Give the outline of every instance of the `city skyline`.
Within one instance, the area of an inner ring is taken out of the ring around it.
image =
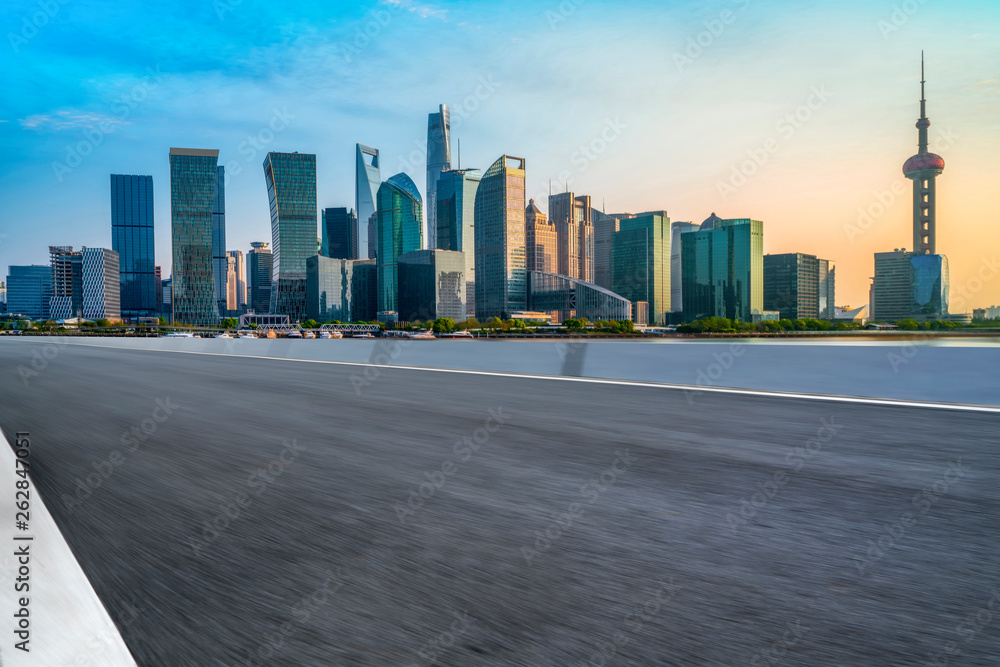
[[[1000,281],[978,282],[977,273],[993,259],[990,252],[963,239],[995,236],[985,201],[1000,172],[990,157],[999,148],[997,46],[988,36],[1000,23],[1000,8],[969,1],[941,9],[926,5],[894,24],[891,9],[851,3],[851,12],[816,9],[781,18],[765,40],[757,29],[778,10],[726,2],[693,10],[633,3],[666,27],[657,40],[632,11],[618,13],[602,3],[581,3],[568,16],[514,4],[505,10],[476,5],[474,22],[459,5],[440,4],[443,14],[404,3],[373,4],[332,14],[310,9],[279,23],[293,45],[265,36],[246,23],[258,8],[243,2],[218,18],[208,5],[208,28],[241,44],[262,41],[257,59],[241,60],[227,48],[196,48],[180,63],[166,41],[129,47],[140,52],[132,59],[100,49],[88,78],[77,63],[65,73],[43,68],[34,75],[67,93],[11,95],[0,117],[0,130],[11,150],[3,185],[11,203],[0,241],[0,266],[45,263],[47,246],[58,238],[81,245],[110,246],[107,194],[91,192],[112,173],[152,174],[155,187],[157,262],[169,276],[168,174],[158,158],[169,144],[218,148],[227,175],[228,251],[268,237],[267,202],[262,202],[257,165],[268,150],[317,153],[318,207],[352,206],[354,188],[351,155],[357,142],[381,147],[384,173],[407,172],[425,195],[426,116],[444,102],[452,109],[452,135],[463,142],[462,167],[485,169],[501,153],[524,155],[532,164],[526,195],[545,207],[549,178],[555,192],[569,190],[591,196],[595,210],[639,212],[666,209],[672,220],[702,220],[714,211],[724,218],[750,217],[767,221],[765,253],[802,252],[837,261],[839,306],[865,303],[874,254],[911,244],[909,184],[899,169],[899,158],[913,153],[921,48],[927,46],[927,94],[935,124],[930,129],[929,150],[945,157],[949,172],[938,185],[938,252],[949,255],[954,312],[1000,302]],[[438,63],[457,48],[497,36],[516,21],[518,30],[477,49],[484,57],[455,63],[432,83],[401,61],[387,70],[388,82],[416,87],[405,105],[372,97],[362,77],[393,59],[399,37],[446,34],[453,41],[428,56]],[[56,42],[69,23],[81,27],[80,41],[104,32],[82,12],[105,5],[85,2],[61,7],[59,15],[13,55],[30,73],[43,53],[59,59]],[[635,80],[621,69],[634,48],[646,49],[660,66],[663,91],[634,92]],[[110,124],[81,163],[57,174],[52,164],[65,162],[67,145],[77,145],[107,118]],[[601,41],[600,53],[590,54],[571,44],[583,35],[623,35],[628,29],[635,40],[628,50]],[[355,34],[384,9],[391,18],[367,48],[345,53]],[[551,95],[577,100],[572,117],[531,102]],[[28,73],[7,71],[14,94],[28,88]],[[728,10],[721,33],[692,43]],[[343,99],[321,112],[316,102],[341,90]],[[16,22],[31,6],[14,2],[8,11]],[[324,71],[346,87],[327,81],[324,93],[314,92]],[[123,18],[113,13],[105,18],[110,27]],[[125,118],[115,119],[119,105],[130,110]]]

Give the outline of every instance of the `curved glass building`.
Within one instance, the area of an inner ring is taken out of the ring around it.
[[[427,216],[425,232],[429,249],[439,249],[437,222],[437,198],[438,180],[443,172],[451,169],[450,130],[450,112],[447,105],[441,104],[438,112],[429,114],[428,123],[426,201]]]
[[[632,320],[632,304],[628,299],[594,283],[562,275],[531,271],[528,274],[528,310],[542,312],[559,311],[564,318],[572,316],[585,318],[591,321],[606,320]]]
[[[376,213],[376,199],[381,180],[378,149],[357,143],[356,148],[356,188],[355,209],[357,217],[358,235],[358,248],[357,255],[358,259],[373,258],[376,242],[372,237],[374,217]]]
[[[397,262],[399,255],[421,249],[423,240],[422,228],[423,216],[423,204],[419,191],[410,177],[404,173],[399,173],[388,179],[379,189],[377,195],[377,225],[378,307],[379,312],[398,312],[398,269]]]

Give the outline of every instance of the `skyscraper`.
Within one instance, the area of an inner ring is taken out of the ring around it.
[[[819,259],[819,318],[824,319],[833,320],[836,314],[836,295],[835,291],[836,279],[836,269],[835,262],[830,260]]]
[[[217,168],[212,217],[212,240],[213,270],[216,298],[220,316],[224,316],[227,309],[227,283],[228,261],[226,253],[225,195],[225,177],[224,166],[219,165]]]
[[[587,196],[576,196],[572,191],[549,196],[549,220],[555,226],[558,248],[557,256],[558,260],[557,273],[589,282],[594,282],[594,232],[592,219],[591,198]]]
[[[637,312],[637,302],[648,303],[650,324],[663,325],[667,323],[667,315],[670,311],[670,263],[671,225],[667,211],[652,211],[619,221],[619,230],[612,235],[612,292],[629,300]]]
[[[358,220],[354,210],[349,210],[345,207],[339,208],[325,208],[322,213],[321,230],[322,241],[320,254],[327,257],[342,259],[358,259]]]
[[[338,321],[343,322],[376,320],[377,284],[375,260],[346,260],[318,255],[307,259],[307,311],[309,318],[322,322]]]
[[[248,300],[248,308],[260,314],[269,313],[273,261],[273,257],[267,242],[251,242],[252,250],[247,253],[246,281],[249,289]]]
[[[924,68],[922,54],[921,69],[921,86],[920,117],[916,124],[918,131],[918,153],[905,161],[903,168],[904,175],[913,182],[913,254],[936,254],[936,176],[942,173],[945,165],[943,158],[928,151],[928,130],[930,122],[926,115]]]
[[[162,270],[160,266],[154,266],[156,295],[155,301],[156,307],[155,313],[158,314],[163,312],[163,295],[162,274]]]
[[[263,164],[271,212],[273,269],[270,313],[288,315],[292,323],[306,318],[306,259],[316,254],[317,224],[316,184],[316,158],[315,154],[269,152]]]
[[[83,275],[83,258],[81,252],[74,252],[72,246],[50,246],[51,286],[51,295],[48,307],[49,318],[56,319],[61,319],[83,317]]]
[[[218,324],[219,314],[213,267],[213,221],[219,172],[218,167],[218,150],[170,148],[172,264],[171,302],[173,322],[209,326]]]
[[[493,318],[510,319],[512,312],[526,310],[527,294],[525,219],[525,159],[503,155],[485,172],[476,196],[475,211],[475,223],[476,311],[477,319],[484,320]]]
[[[157,297],[159,284],[155,269],[153,187],[152,177],[147,175],[124,175],[116,174],[110,177],[111,193],[112,248],[119,254],[121,287],[120,292],[121,315],[127,318],[150,317],[161,311]]]
[[[243,252],[239,250],[229,250],[227,254],[229,261],[229,269],[227,277],[227,308],[232,314],[241,313],[247,309],[247,293],[245,264]]]
[[[752,323],[754,315],[763,312],[763,222],[747,219],[720,219],[714,213],[701,224],[699,231],[682,234],[683,311],[685,320],[690,321],[713,316]]]
[[[670,259],[671,265],[670,269],[671,279],[671,312],[677,313],[682,311],[683,303],[682,258],[682,249],[681,234],[698,230],[699,225],[691,222],[676,221],[671,223],[671,255]]]
[[[397,260],[400,254],[422,249],[422,199],[416,186],[408,175],[401,173],[389,178],[379,189],[377,195],[377,209],[378,221],[377,228],[378,248],[377,255],[379,299],[378,304],[379,313],[398,312],[398,271]]]
[[[376,199],[381,180],[378,149],[366,146],[359,143],[356,146],[356,190],[355,209],[359,227],[358,250],[358,259],[370,258],[374,256],[372,252],[377,245],[371,235],[374,230],[373,217],[376,212]]]
[[[526,270],[554,274],[558,273],[558,252],[557,235],[555,226],[531,199],[526,210]]]
[[[763,310],[778,311],[780,318],[793,320],[809,318],[816,319],[820,317],[820,261],[816,256],[802,253],[784,253],[763,256]]]
[[[619,222],[621,218],[593,209],[592,213],[594,233],[594,283],[609,290],[612,286],[611,267],[612,239],[614,233],[619,230]]]
[[[875,270],[871,292],[870,319],[880,321],[894,321],[909,318],[913,310],[913,273],[910,261],[912,254],[903,249],[896,249],[891,252],[875,253]]]
[[[427,241],[427,249],[438,249],[437,207],[438,199],[437,194],[438,180],[442,172],[451,169],[450,122],[450,113],[447,105],[441,104],[438,112],[429,114],[428,122],[427,151],[426,210],[427,217],[424,229],[424,234]]]
[[[82,248],[82,289],[83,317],[90,320],[102,319],[117,320],[121,318],[120,299],[119,254],[113,250],[102,248],[86,248]]]
[[[472,317],[475,313],[475,201],[482,176],[481,171],[473,169],[465,170],[449,170],[441,173],[437,185],[437,248],[445,250],[462,252],[464,256],[466,289],[465,301],[467,315]]]

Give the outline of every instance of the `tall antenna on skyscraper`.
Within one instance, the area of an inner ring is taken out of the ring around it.
[[[922,49],[921,56],[921,119],[926,117],[925,83],[924,66],[924,52]]]
[[[457,139],[458,145],[458,170],[461,170],[461,142],[460,138]]]

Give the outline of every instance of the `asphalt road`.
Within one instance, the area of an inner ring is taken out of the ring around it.
[[[17,372],[44,342],[0,339],[0,428],[32,433],[34,483],[140,666],[297,665],[997,665],[1000,654],[1000,506],[997,414],[705,393],[696,396],[669,389],[406,370],[310,363],[70,346],[61,348],[35,376]]]

